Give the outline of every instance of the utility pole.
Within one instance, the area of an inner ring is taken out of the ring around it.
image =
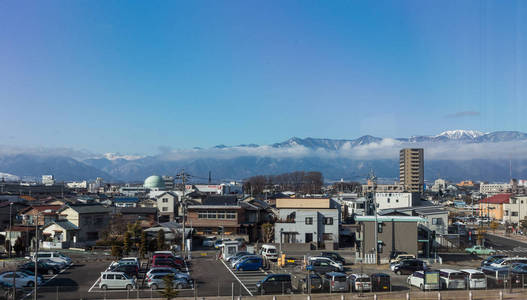
[[[176,179],[177,178],[181,179],[182,183],[182,194],[180,204],[182,207],[182,211],[183,215],[182,216],[182,246],[181,248],[184,256],[186,252],[186,243],[185,245],[186,239],[185,225],[186,211],[186,194],[185,196],[186,187],[187,177],[189,177],[189,174],[185,173],[183,168],[182,171],[176,175]]]

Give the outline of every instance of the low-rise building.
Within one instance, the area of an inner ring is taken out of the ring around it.
[[[311,243],[318,247],[322,244],[325,244],[326,248],[337,248],[339,242],[340,206],[336,201],[328,198],[280,198],[276,200],[276,207],[279,211],[278,219],[275,223],[275,242],[290,243]]]
[[[512,191],[512,185],[509,183],[482,183],[480,186],[480,193],[490,196],[493,195],[505,193],[511,193]]]
[[[126,207],[137,207],[137,206],[139,202],[139,198],[135,197],[120,197],[118,198],[114,198],[113,200],[114,206],[123,208]]]
[[[78,234],[76,238],[77,242],[86,245],[94,244],[101,236],[101,232],[106,229],[109,223],[111,214],[115,208],[108,208],[98,204],[88,205],[90,204],[76,205],[70,204],[62,207],[58,212],[60,215],[60,220],[66,220],[78,227]]]
[[[38,225],[41,226],[55,220],[59,220],[59,211],[62,206],[58,205],[33,205],[20,212],[20,216],[22,217],[22,225],[35,225],[37,221],[37,214],[38,216]]]
[[[504,220],[504,205],[510,203],[510,198],[512,194],[508,193],[502,193],[480,200],[479,207],[479,215],[483,217],[488,217],[500,221]]]
[[[384,193],[376,192],[375,195],[375,199],[378,209],[405,208],[419,205],[420,197],[420,193],[396,192]]]
[[[167,192],[162,192],[156,195],[155,198],[157,202],[157,208],[159,212],[159,216],[162,221],[173,221],[178,215],[178,211],[180,204],[180,198],[182,193],[178,191],[169,191],[171,192],[165,191]]]
[[[509,203],[504,203],[503,206],[504,212],[503,221],[513,224],[518,224],[520,220],[524,220],[527,216],[527,195],[520,195],[518,196],[514,195],[510,197]]]
[[[364,196],[369,194],[367,193],[386,193],[395,192],[397,193],[406,192],[406,190],[404,184],[397,183],[391,184],[377,184],[370,180],[369,180],[367,184],[363,185],[362,186],[362,195]]]

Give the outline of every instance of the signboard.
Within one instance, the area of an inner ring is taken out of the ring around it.
[[[425,283],[428,284],[439,284],[439,273],[433,272],[425,272]]]

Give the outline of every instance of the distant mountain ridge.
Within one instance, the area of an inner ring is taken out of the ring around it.
[[[425,147],[425,178],[434,179],[440,176],[447,179],[456,180],[469,179],[495,181],[507,181],[510,173],[509,165],[513,165],[514,176],[527,178],[527,161],[523,160],[522,152],[513,147],[513,153],[520,153],[513,160],[506,158],[507,150],[501,146],[507,143],[517,144],[520,150],[527,147],[527,133],[515,131],[499,131],[486,133],[470,130],[452,130],[429,136],[416,136],[405,138],[384,138],[367,135],[352,139],[303,138],[293,137],[285,141],[268,145],[245,144],[234,146],[220,145],[206,149],[198,148],[168,152],[150,156],[109,153],[90,158],[76,159],[69,157],[26,153],[0,155],[0,172],[12,174],[22,177],[27,176],[39,177],[43,174],[53,174],[59,180],[72,180],[91,179],[102,177],[108,180],[139,181],[152,174],[173,175],[182,168],[199,177],[206,177],[210,170],[216,179],[232,178],[242,179],[259,174],[273,174],[301,170],[314,170],[321,171],[327,179],[363,180],[370,169],[374,169],[379,177],[398,178],[398,150],[402,147]],[[443,158],[443,153],[459,151],[459,147],[468,147],[469,157],[451,158]],[[470,156],[478,151],[487,151],[491,154],[483,157]],[[390,152],[378,157],[368,155],[376,155],[383,152]]]

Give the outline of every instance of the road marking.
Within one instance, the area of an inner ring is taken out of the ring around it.
[[[68,269],[74,264],[72,263],[65,268],[60,271],[44,282],[39,286],[37,288],[37,292],[39,288],[45,285],[62,273]],[[34,291],[34,289],[32,289],[31,292],[30,292],[23,297],[22,299],[24,299],[32,295]]]
[[[251,296],[255,296],[252,293],[243,283],[230,268],[226,265],[224,261],[220,259],[220,260],[227,269],[238,281],[250,295]]]
[[[99,276],[95,282],[90,288],[88,291],[89,292],[91,292],[94,287],[95,287],[100,280],[101,277]]]

